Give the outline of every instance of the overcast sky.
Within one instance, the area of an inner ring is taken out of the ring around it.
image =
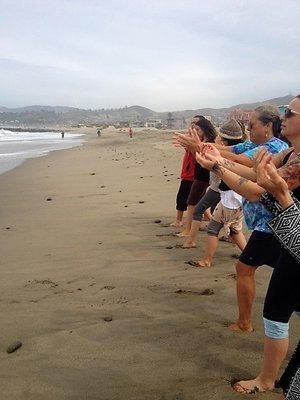
[[[289,93],[298,94],[300,87],[300,0],[294,0],[144,0],[38,0],[34,1],[18,0],[0,0],[0,105],[11,107],[36,104],[49,105],[66,105],[85,108],[107,108],[138,104],[158,111],[227,106],[285,95]]]

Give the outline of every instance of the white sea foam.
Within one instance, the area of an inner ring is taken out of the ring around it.
[[[60,132],[15,132],[5,129],[0,129],[0,174],[14,168],[19,165],[28,158],[33,158],[43,156],[47,154],[51,151],[65,149],[81,145],[83,141],[83,134],[70,133],[66,132],[63,140]]]

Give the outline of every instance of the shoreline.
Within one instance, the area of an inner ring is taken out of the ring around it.
[[[35,141],[32,142],[32,147],[25,149],[21,147],[21,153],[24,154],[23,157],[15,158],[7,159],[0,170],[0,175],[1,175],[22,165],[28,160],[36,158],[44,157],[48,155],[53,152],[71,149],[71,148],[80,146],[84,143],[85,139],[85,132],[81,128],[76,131],[72,131],[68,132],[76,135],[76,134],[80,135],[77,140],[74,138],[67,137],[58,145],[62,145],[64,147],[52,149],[54,145],[50,140],[46,145],[48,147],[41,149],[38,146],[39,142]],[[23,141],[9,141],[0,142],[0,146],[14,146],[14,150],[15,150],[22,145]],[[37,131],[30,130],[32,131],[26,131],[32,133],[40,133],[47,132],[49,131],[35,130]],[[11,153],[15,155],[21,154],[17,151],[16,153]],[[33,151],[37,151],[32,155],[29,153]],[[4,151],[3,155],[6,155],[6,152]],[[54,130],[50,132],[56,133]],[[24,131],[17,131],[20,132],[25,132],[25,129]],[[10,132],[16,132],[15,130]],[[78,142],[78,144],[74,143]]]
[[[0,348],[1,400],[81,400],[86,399],[129,400],[199,400],[199,396],[209,399],[244,399],[243,395],[234,394],[227,380],[251,376],[260,366],[263,335],[261,316],[263,298],[271,270],[263,267],[257,272],[257,294],[254,309],[255,333],[235,336],[224,327],[236,314],[234,260],[230,257],[237,249],[226,243],[220,243],[214,267],[203,271],[185,264],[186,260],[199,256],[206,235],[201,232],[198,250],[166,249],[180,240],[167,235],[175,230],[163,225],[175,217],[174,205],[182,154],[171,147],[171,134],[156,132],[136,133],[132,142],[125,133],[104,131],[101,138],[97,138],[94,129],[87,132],[83,146],[54,151],[43,157],[27,160],[21,165],[1,175],[0,223],[0,240],[2,245],[0,295],[1,328]],[[296,340],[300,325],[294,316],[291,321],[291,349]],[[22,340],[23,347],[11,355],[6,353],[7,345],[16,340]],[[200,294],[208,287],[215,293],[209,297]],[[273,400],[274,394],[266,393],[263,398]],[[159,217],[161,224],[153,223]]]

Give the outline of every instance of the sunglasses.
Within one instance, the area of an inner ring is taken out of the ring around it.
[[[297,112],[287,107],[285,110],[284,114],[285,118],[290,118],[294,115],[300,115],[300,112]]]

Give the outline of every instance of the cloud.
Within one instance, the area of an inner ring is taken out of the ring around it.
[[[32,1],[0,0],[1,11],[0,22],[0,74],[6,78],[0,81],[3,105],[12,106],[36,103],[72,105],[91,108],[106,107],[119,107],[126,104],[141,104],[159,110],[231,105],[236,103],[283,95],[297,90],[300,53],[297,28],[300,15],[300,5],[298,1],[286,0],[284,8],[280,0],[252,1],[235,0],[202,2],[190,0],[184,2],[175,0],[171,1],[117,0],[108,1],[53,0],[49,2]]]

